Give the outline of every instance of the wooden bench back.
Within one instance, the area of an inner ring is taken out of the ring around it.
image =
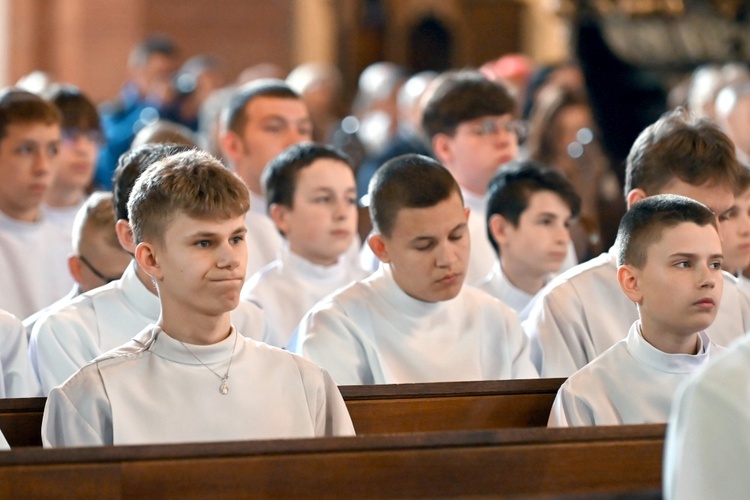
[[[54,497],[141,498],[162,497],[197,498],[234,498],[250,496],[320,497],[410,497],[595,495],[602,496],[635,495],[659,498],[662,454],[665,425],[555,429],[537,428],[388,435],[342,438],[63,449],[21,448],[0,454],[0,498],[45,498]]]
[[[455,430],[472,430],[522,427],[545,426],[556,392],[564,379],[521,380],[358,386],[344,386],[340,388],[358,435]],[[0,399],[0,428],[12,447],[25,446],[41,446],[40,431],[45,398],[29,398],[25,399]]]

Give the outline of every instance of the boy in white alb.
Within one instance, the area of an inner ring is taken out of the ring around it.
[[[630,327],[638,318],[637,308],[622,292],[617,281],[616,246],[609,251],[554,278],[534,300],[524,327],[532,341],[532,358],[543,377],[567,377],[621,340]],[[627,162],[625,189],[629,206],[648,196],[659,194],[676,194],[689,197],[709,207],[718,217],[720,234],[734,200],[734,195],[741,166],[737,162],[733,145],[726,135],[710,122],[694,119],[680,110],[666,115],[643,131],[633,145]],[[724,287],[722,299],[715,321],[706,331],[717,345],[725,346],[750,329],[750,297],[738,289],[736,278],[724,272]]]
[[[53,158],[57,155],[60,142],[60,117],[56,108],[36,95],[14,88],[0,90],[0,190],[0,273],[3,283],[0,293],[0,307],[18,317],[23,318],[51,304],[66,294],[74,284],[66,265],[70,247],[70,232],[48,221],[41,203],[50,183],[54,169]]]
[[[28,352],[28,343],[24,328],[20,320],[7,312],[0,310],[0,398],[16,398],[35,397],[41,395],[40,388],[29,361]]]
[[[680,383],[702,368],[723,349],[712,342],[704,330],[715,320],[723,289],[722,262],[722,247],[714,214],[704,205],[685,197],[674,195],[657,195],[635,203],[622,219],[617,237],[618,257],[618,280],[623,293],[637,305],[640,319],[632,325],[627,336],[567,379],[559,390],[551,411],[549,426],[575,426],[662,423],[667,421],[675,392]]]
[[[54,159],[55,167],[50,187],[44,198],[48,218],[65,230],[72,231],[76,215],[87,198],[92,182],[96,165],[98,149],[103,140],[99,116],[95,105],[75,86],[55,84],[46,94],[47,99],[60,111],[62,119],[61,142],[58,154]]]
[[[727,349],[727,351],[682,385],[676,393],[667,428],[663,465],[663,488],[664,498],[670,500],[707,499],[731,500],[748,497],[750,493],[750,476],[747,472],[747,464],[750,459],[750,406],[750,336],[745,336]]]
[[[244,217],[249,207],[249,194],[243,182],[209,154],[191,150],[154,163],[138,180],[127,203],[138,265],[154,279],[162,309],[157,323],[147,326],[130,342],[97,358],[49,394],[42,423],[43,444],[48,447],[219,441],[353,435],[353,427],[345,405],[330,375],[303,358],[242,336],[232,323],[229,313],[238,306],[247,260]]]
[[[291,146],[268,164],[263,175],[264,186],[269,205],[269,215],[287,242],[281,248],[279,258],[251,277],[243,288],[242,299],[256,303],[263,309],[267,326],[265,342],[278,347],[287,347],[298,324],[306,312],[322,298],[347,284],[365,277],[364,271],[352,265],[344,256],[355,237],[357,226],[357,207],[355,179],[349,161],[341,152],[329,147],[312,143]]]
[[[429,138],[435,155],[455,177],[460,187],[464,203],[471,210],[468,223],[472,242],[471,255],[466,275],[466,283],[473,286],[490,273],[498,259],[487,233],[486,223],[487,191],[491,179],[504,164],[517,158],[519,135],[522,131],[517,120],[517,103],[505,86],[475,71],[454,71],[443,74],[436,80],[434,91],[426,103],[421,125]],[[574,249],[571,242],[563,268],[567,269],[576,263]]]
[[[147,325],[155,322],[159,318],[160,304],[151,278],[132,260],[120,279],[81,295],[63,307],[38,320],[32,330],[30,342],[30,354],[44,393],[63,382],[80,368],[99,355],[127,342]],[[128,220],[127,205],[128,196],[139,175],[151,164],[170,155],[187,150],[188,147],[156,144],[143,146],[122,156],[115,173],[114,198],[117,217],[116,229],[120,243],[125,250],[132,255],[135,249]],[[263,337],[265,327],[262,313],[256,305],[241,302],[232,313],[234,323],[244,334],[259,340]]]
[[[750,169],[742,167],[736,191],[735,202],[732,208],[727,214],[726,220],[723,224],[722,241],[724,256],[723,269],[737,278],[739,288],[746,293],[750,293],[750,282],[743,272],[750,270]]]
[[[572,185],[558,172],[533,161],[526,160],[508,163],[494,176],[489,186],[486,219],[488,237],[498,256],[498,260],[490,273],[477,284],[478,288],[501,300],[515,310],[523,321],[528,313],[528,306],[552,275],[560,270],[571,242],[569,227],[572,218],[577,217],[580,207],[580,199]]]
[[[367,241],[383,264],[372,276],[322,300],[305,317],[298,328],[302,354],[329,371],[339,385],[534,378],[538,376],[529,358],[529,342],[521,329],[516,313],[498,300],[481,291],[463,285],[469,257],[470,239],[467,224],[469,210],[464,208],[459,187],[449,172],[435,160],[420,155],[404,155],[387,162],[376,173],[369,186],[370,208],[374,231]]]

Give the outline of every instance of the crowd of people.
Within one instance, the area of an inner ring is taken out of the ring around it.
[[[0,293],[0,397],[48,396],[41,436],[48,447],[354,435],[354,429],[336,385],[566,377],[550,414],[549,426],[640,424],[671,421],[665,461],[665,493],[678,497],[749,491],[744,475],[725,472],[750,454],[742,426],[748,423],[750,299],[750,183],[747,110],[750,74],[744,65],[699,67],[663,117],[643,130],[632,145],[621,177],[604,148],[581,72],[574,63],[538,68],[524,55],[506,55],[479,68],[414,74],[392,63],[375,63],[362,73],[354,103],[344,106],[340,73],[331,65],[305,64],[286,75],[275,65],[256,65],[228,84],[220,58],[200,54],[179,65],[179,50],[169,38],[156,35],[135,46],[128,62],[130,77],[117,100],[96,106],[81,89],[55,81],[33,91],[18,85],[0,91],[0,273],[6,285]]]

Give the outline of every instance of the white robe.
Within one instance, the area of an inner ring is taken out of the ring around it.
[[[750,493],[750,475],[746,469],[750,458],[750,391],[750,337],[746,336],[731,346],[725,353],[680,387],[676,395],[670,416],[665,445],[663,472],[663,491],[665,499],[736,499],[747,498]]]
[[[29,316],[22,321],[28,339],[31,335],[33,328],[37,321],[51,313],[60,309],[81,294],[80,286],[76,283],[70,291],[63,297],[52,304]]]
[[[47,218],[50,222],[69,234],[72,242],[72,233],[75,219],[77,214],[80,209],[86,202],[86,197],[74,206],[68,207],[51,207],[45,204],[44,208]]]
[[[560,388],[554,402],[548,423],[549,427],[666,423],[675,393],[679,385],[725,349],[714,344],[705,332],[700,332],[698,353],[694,355],[680,354],[669,354],[659,350],[646,341],[640,332],[640,322],[636,322],[631,327],[627,337],[616,344],[567,379]]]
[[[518,288],[509,281],[503,272],[501,263],[496,261],[491,272],[476,285],[476,288],[484,291],[497,298],[513,309],[519,314],[519,320],[524,321],[528,316],[528,307],[534,296]]]
[[[41,395],[41,391],[35,375],[30,363],[28,353],[28,345],[25,330],[20,320],[7,312],[0,310],[0,398],[15,398],[36,397]]]
[[[121,279],[83,294],[62,308],[39,320],[33,328],[30,341],[29,352],[44,394],[63,382],[79,369],[101,354],[126,343],[146,326],[157,321],[161,310],[159,298],[149,291],[136,275],[135,261],[126,268]],[[232,321],[244,335],[260,341],[265,334],[265,324],[262,311],[255,305],[240,301],[239,307],[232,312]]]
[[[279,258],[251,277],[243,289],[242,299],[256,304],[263,309],[267,326],[267,335],[262,341],[274,346],[286,348],[299,322],[308,310],[327,295],[353,282],[365,278],[366,274],[361,268],[351,266],[349,260],[342,257],[337,264],[330,266],[317,265],[292,252],[286,242],[281,248]]]
[[[2,432],[0,430],[0,450],[10,450],[10,447]]]
[[[529,341],[521,329],[516,313],[498,300],[481,291],[465,286],[456,298],[445,302],[429,303],[414,299],[402,291],[394,281],[388,265],[382,265],[380,269],[366,280],[356,283],[318,303],[302,320],[298,329],[302,354],[330,372],[338,384],[346,385],[533,378],[538,376],[529,358]]]
[[[462,188],[464,203],[470,210],[468,226],[471,242],[470,258],[465,283],[469,285],[475,285],[491,272],[494,265],[498,260],[497,254],[490,242],[487,232],[486,212],[487,196],[479,196]]]
[[[74,284],[67,265],[67,260],[71,250],[71,233],[53,224],[46,219],[46,214],[42,210],[42,220],[32,223],[15,220],[0,212],[0,276],[4,282],[0,291],[0,308],[20,318],[24,318],[51,304],[65,295]]]
[[[48,447],[146,444],[316,437],[355,434],[344,402],[334,382],[326,372],[301,357],[243,337],[233,328],[229,337],[214,345],[190,345],[189,349],[154,325],[149,325],[129,343],[99,357],[49,394],[42,423],[43,445]],[[208,367],[223,375],[229,365],[228,394],[219,393],[220,379]],[[230,354],[236,341],[236,347],[229,366]]]
[[[531,338],[532,357],[543,378],[549,378],[569,376],[619,341],[638,318],[637,308],[621,290],[618,282],[615,249],[611,248],[608,252],[575,267],[554,278],[533,300],[528,318],[524,323],[524,328]],[[738,289],[736,278],[724,272],[724,289],[718,313],[714,323],[706,330],[709,336],[717,345],[726,346],[750,329],[750,297]]]

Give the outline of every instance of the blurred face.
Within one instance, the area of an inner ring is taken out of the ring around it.
[[[730,188],[709,183],[698,186],[692,185],[678,179],[674,179],[657,193],[648,193],[651,194],[675,194],[685,196],[704,204],[716,214],[721,238],[723,240],[725,236],[725,224],[728,218],[729,213],[734,203],[734,193]]]
[[[739,98],[732,110],[727,117],[727,131],[729,135],[736,147],[740,156],[746,160],[750,158],[750,94],[746,94]]]
[[[178,68],[178,63],[175,57],[168,56],[164,54],[155,53],[150,55],[143,66],[132,69],[132,76],[142,95],[155,103],[168,102],[173,98],[172,79]]]
[[[750,265],[750,188],[735,198],[735,203],[731,210],[728,212],[726,220],[722,222],[722,227],[724,259],[723,265],[726,270],[732,273],[736,273],[746,268]]]
[[[593,121],[590,109],[587,106],[579,105],[569,106],[560,111],[556,119],[557,130],[556,139],[556,156],[560,161],[555,161],[555,166],[561,169],[566,175],[570,176],[569,168],[575,168],[575,163],[570,158],[568,154],[568,146],[572,143],[578,141],[577,135],[579,131],[584,128],[591,129]]]
[[[490,223],[493,235],[501,250],[500,255],[503,267],[511,266],[537,278],[542,278],[549,274],[558,272],[565,258],[570,239],[569,226],[571,219],[571,210],[561,197],[552,191],[539,191],[531,195],[528,206],[521,215],[517,227],[498,215],[492,216],[500,219]]]
[[[656,334],[660,332],[682,335],[691,335],[708,327],[716,317],[723,288],[721,242],[714,226],[699,226],[693,223],[683,223],[671,228],[664,229],[661,240],[648,246],[646,265],[641,270],[632,268],[638,283],[639,296],[636,301],[639,305],[644,330]]]
[[[301,99],[266,97],[256,97],[249,102],[245,110],[247,122],[240,140],[240,147],[234,163],[237,172],[254,192],[260,193],[260,178],[266,164],[286,148],[296,143],[312,141],[312,125],[307,107]]]
[[[89,185],[93,177],[100,139],[100,134],[95,130],[85,130],[72,129],[63,131],[61,144],[58,155],[54,160],[55,170],[52,181],[52,189],[64,191],[77,191],[82,194]]]
[[[469,211],[463,207],[462,201],[458,193],[453,193],[450,197],[434,206],[425,208],[402,208],[397,214],[393,231],[390,237],[377,234],[372,235],[369,242],[375,254],[384,262],[389,264],[395,281],[403,291],[412,297],[427,302],[438,302],[452,299],[459,293],[464,281],[469,258],[470,240],[467,223]]]
[[[214,220],[196,219],[180,213],[168,225],[161,243],[140,243],[138,247],[148,244],[154,257],[155,266],[144,267],[155,278],[163,310],[176,315],[193,316],[197,314],[216,318],[237,307],[241,288],[244,283],[247,259],[244,215],[235,218]],[[137,255],[141,264],[141,255],[137,249]]]
[[[113,248],[104,242],[101,234],[93,233],[89,241],[81,244],[80,255],[76,257],[80,263],[80,271],[76,280],[79,284],[83,293],[120,278],[132,259],[130,255],[121,248]]]
[[[518,139],[515,130],[515,121],[511,113],[499,116],[489,116],[465,122],[459,124],[453,137],[440,134],[445,146],[436,148],[436,152],[441,160],[451,172],[462,187],[480,195],[484,194],[491,179],[501,165],[515,159],[518,153]]]
[[[310,261],[322,265],[332,265],[338,262],[339,257],[351,246],[357,227],[357,210],[356,187],[352,169],[344,163],[331,159],[320,159],[299,171],[291,208],[275,204],[271,209],[272,217],[288,241],[292,251]]]
[[[0,140],[0,209],[7,215],[15,219],[30,222],[37,220],[39,216],[39,208],[44,195],[50,184],[54,170],[53,159],[57,156],[60,145],[60,129],[57,124],[47,125],[39,123],[8,125],[6,137]]]

